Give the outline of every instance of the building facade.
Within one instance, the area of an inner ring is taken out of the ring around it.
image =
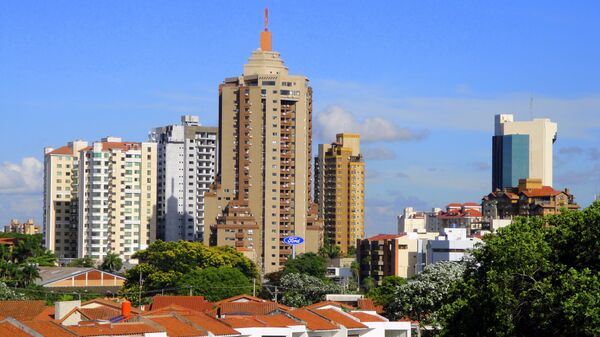
[[[16,219],[12,219],[9,225],[4,226],[4,233],[14,233],[30,235],[39,234],[40,230],[39,226],[34,223],[33,219],[29,219],[25,222],[21,223]]]
[[[405,208],[403,214],[398,217],[398,234],[414,232],[420,233],[431,232],[438,232],[445,228],[465,228],[469,231],[479,229],[482,221],[482,208],[480,204],[471,202],[465,203],[451,203],[446,205],[445,209],[438,208],[434,208],[429,212],[416,211],[411,207]]]
[[[302,75],[290,75],[278,52],[274,52],[271,47],[271,34],[266,28],[261,34],[260,49],[254,50],[240,77],[226,78],[219,88],[219,145],[218,175],[210,192],[205,194],[205,243],[231,246],[246,251],[253,251],[260,270],[266,273],[279,270],[292,252],[292,247],[283,243],[282,239],[288,236],[299,236],[307,239],[305,243],[297,246],[296,252],[316,251],[322,243],[314,241],[322,227],[317,218],[317,210],[311,206],[312,91],[307,77]]]
[[[427,265],[443,261],[459,261],[467,257],[477,244],[482,242],[481,238],[470,236],[472,237],[467,236],[467,232],[466,228],[444,228],[436,238],[428,240],[426,246]]]
[[[150,133],[150,141],[157,143],[157,234],[157,238],[166,241],[186,240],[191,241],[203,241],[204,233],[204,195],[214,181],[217,160],[218,138],[218,128],[201,126],[197,116],[182,116],[181,124],[155,128]]]
[[[44,198],[43,221],[43,231],[45,247],[51,251],[60,259],[77,258],[78,222],[79,207],[78,202],[79,196],[78,192],[79,184],[79,151],[88,145],[86,141],[76,140],[56,149],[49,147],[44,148]]]
[[[315,172],[315,200],[320,209],[320,217],[324,219],[325,231],[325,237],[329,244],[339,246],[342,253],[347,253],[350,247],[355,247],[356,241],[364,238],[364,197],[365,165],[364,159],[360,151],[360,136],[356,134],[343,133],[337,135],[334,144],[319,144],[319,155],[316,159]]]
[[[557,124],[547,119],[534,119],[530,121],[514,121],[513,115],[509,114],[495,115],[495,134],[493,141],[492,190],[504,188],[515,187],[520,179],[541,179],[543,185],[552,187],[553,182],[553,145],[557,136]],[[523,176],[527,172],[527,176]]]
[[[130,257],[137,251],[145,248],[156,238],[156,183],[157,169],[156,164],[157,148],[156,143],[123,142],[121,138],[107,137],[79,151],[79,183],[78,238],[77,257],[89,256],[99,261],[109,252],[117,253],[126,262],[135,263]]]

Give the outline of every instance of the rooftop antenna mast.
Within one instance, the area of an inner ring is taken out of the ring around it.
[[[534,116],[533,109],[533,103],[534,99],[532,94],[530,97],[529,107],[531,120],[532,118],[532,121]]]
[[[264,31],[267,32],[268,30],[268,7],[266,7],[264,11]]]

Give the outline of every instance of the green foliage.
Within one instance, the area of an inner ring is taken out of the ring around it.
[[[121,259],[118,254],[111,252],[109,252],[105,257],[100,267],[102,270],[114,273],[122,269],[123,263]]]
[[[330,244],[331,243],[325,243],[325,245],[319,249],[318,255],[323,257],[325,258],[332,259],[340,257],[341,253],[341,250],[339,246]]]
[[[392,298],[384,308],[388,316],[392,319],[408,318],[420,321],[422,325],[438,325],[437,320],[437,312],[446,301],[448,292],[451,286],[460,280],[465,270],[465,263],[457,262],[439,262],[425,267],[423,271],[407,282],[397,286]]]
[[[450,300],[441,311],[443,336],[596,336],[600,335],[600,230],[600,201],[582,211],[565,211],[561,214],[542,218],[519,218],[511,225],[501,230],[495,235],[486,236],[484,246],[474,252],[474,258],[467,268],[464,279],[453,287],[449,294]]]
[[[286,305],[294,307],[302,307],[325,300],[325,295],[329,293],[340,293],[341,289],[340,286],[328,280],[306,274],[292,273],[287,273],[281,279],[281,286],[284,292],[281,302]]]
[[[69,267],[80,267],[91,268],[95,267],[95,261],[89,256],[87,255],[82,258],[75,259],[71,261],[66,265]]]
[[[49,251],[43,247],[43,238],[41,234],[30,235],[14,233],[0,233],[0,238],[13,238],[18,239],[17,243],[12,249],[7,246],[0,246],[0,260],[9,261],[15,264],[33,263],[42,266],[52,266],[56,265],[56,257]]]
[[[22,300],[26,299],[24,295],[15,291],[14,290],[9,288],[4,282],[0,282],[0,300]]]
[[[366,293],[370,292],[371,290],[375,288],[376,284],[375,285],[375,280],[370,275],[362,280],[362,287]]]
[[[327,262],[325,258],[314,253],[310,252],[298,256],[294,259],[288,259],[285,265],[283,272],[284,275],[291,274],[291,273],[298,274],[304,274],[319,278],[325,278],[327,266]]]
[[[406,279],[396,276],[388,276],[383,279],[381,286],[372,288],[366,295],[369,298],[373,299],[376,303],[385,307],[393,300],[398,287],[403,285],[407,283]]]
[[[234,268],[225,266],[219,267],[210,267],[202,269],[198,268],[184,275],[178,283],[179,293],[182,295],[188,295],[190,288],[193,294],[203,296],[209,301],[219,301],[223,299],[242,294],[253,294],[253,282],[246,277],[242,272]]]
[[[153,243],[145,250],[139,251],[132,256],[139,260],[139,264],[125,273],[126,281],[120,293],[136,304],[138,300],[140,272],[143,278],[143,292],[150,291],[160,291],[166,293],[177,293],[177,286],[180,280],[187,274],[197,269],[203,269],[211,267],[219,268],[223,266],[235,268],[243,274],[248,280],[259,279],[257,268],[253,262],[231,247],[208,247],[198,242],[179,241],[175,242],[164,242],[159,240]]]

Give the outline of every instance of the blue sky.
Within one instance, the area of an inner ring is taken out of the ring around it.
[[[41,219],[42,147],[59,146],[78,137],[91,141],[110,134],[130,140],[145,141],[149,128],[178,122],[181,113],[198,114],[205,125],[217,124],[217,86],[224,78],[239,75],[252,50],[257,48],[264,6],[270,7],[274,49],[280,52],[291,72],[308,76],[315,92],[315,142],[330,142],[335,131],[362,131],[368,160],[366,233],[394,232],[396,215],[407,205],[428,208],[454,202],[478,201],[490,188],[491,139],[494,113],[514,113],[517,119],[546,116],[559,123],[559,136],[555,146],[555,188],[570,187],[579,203],[587,206],[600,189],[600,2],[595,1],[507,1],[503,2],[463,1],[368,2],[364,1],[87,1],[0,1],[0,114],[3,128],[0,134],[0,225],[12,217]]]

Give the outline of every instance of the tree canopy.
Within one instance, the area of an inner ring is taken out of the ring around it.
[[[105,257],[100,267],[100,269],[110,272],[118,272],[123,267],[123,263],[121,258],[120,258],[118,254],[111,252],[109,252]]]
[[[216,301],[242,294],[252,294],[253,290],[253,282],[246,277],[240,270],[228,266],[208,267],[203,269],[197,268],[186,274],[178,281],[177,286],[181,295],[188,295],[190,289],[193,295],[200,295],[209,301]]]
[[[394,299],[398,287],[407,283],[406,279],[396,276],[389,276],[383,278],[381,286],[373,288],[367,292],[366,297],[373,299],[376,303],[385,307]]]
[[[539,218],[518,218],[509,226],[485,237],[485,245],[473,252],[474,259],[469,263],[464,278],[452,287],[448,301],[441,310],[442,336],[596,336],[600,335],[600,227],[600,202],[596,202],[583,211],[565,211],[561,214]]]
[[[95,261],[89,256],[87,255],[82,258],[79,258],[71,260],[67,265],[69,267],[80,267],[91,268],[95,267]]]
[[[218,268],[224,266],[233,268],[238,270],[249,280],[255,279],[260,280],[256,266],[253,262],[231,247],[208,247],[198,242],[179,241],[175,242],[164,242],[159,240],[151,244],[147,249],[136,252],[132,257],[137,259],[140,263],[125,273],[126,280],[121,292],[131,300],[137,302],[136,294],[139,290],[140,272],[143,280],[142,291],[159,291],[167,293],[178,293],[178,285],[181,279],[197,269],[202,269],[212,267]]]
[[[300,255],[293,259],[288,259],[285,265],[283,272],[284,275],[293,273],[296,274],[304,274],[319,278],[325,278],[327,267],[327,262],[325,257],[324,257],[311,252]]]
[[[327,293],[339,293],[341,290],[340,286],[328,280],[306,274],[293,273],[289,273],[282,276],[280,284],[284,292],[281,302],[286,305],[294,307],[301,307],[315,303],[324,300]]]

